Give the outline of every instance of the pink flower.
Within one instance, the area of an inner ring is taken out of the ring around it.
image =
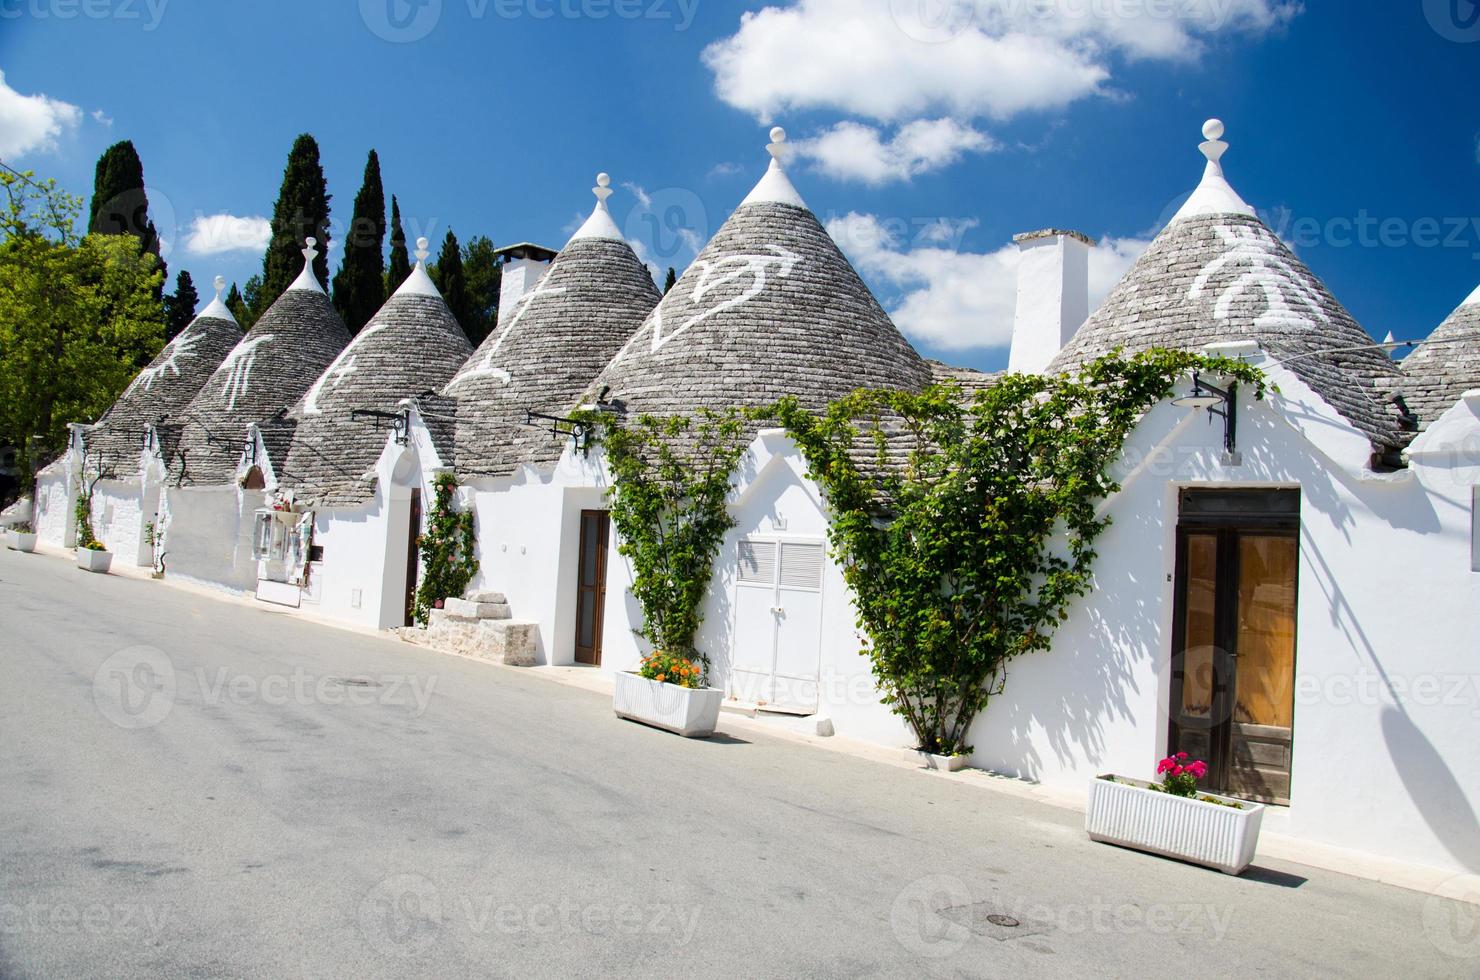
[[[1188,754],[1185,752],[1179,752],[1175,755],[1175,759],[1179,762],[1188,758]]]

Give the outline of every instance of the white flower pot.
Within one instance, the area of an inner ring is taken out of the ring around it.
[[[1233,875],[1241,874],[1253,860],[1265,806],[1242,800],[1237,808],[1149,790],[1143,782],[1115,777],[1114,783],[1102,777],[1092,781],[1086,815],[1086,831],[1092,840],[1123,846],[1199,864]]]
[[[112,554],[109,552],[82,548],[76,549],[78,567],[90,572],[107,573],[111,566]]]
[[[969,760],[969,756],[963,755],[941,755],[929,753],[923,750],[916,749],[909,752],[909,757],[917,762],[924,768],[948,772],[954,772],[966,768]]]
[[[8,548],[22,552],[34,552],[37,540],[36,533],[21,532],[7,529],[6,536]]]
[[[701,738],[712,735],[716,727],[724,691],[714,688],[691,689],[647,679],[633,672],[622,672],[615,675],[613,698],[614,711],[620,717],[640,722],[688,737]]]

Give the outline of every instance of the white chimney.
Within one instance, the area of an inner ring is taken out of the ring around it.
[[[520,298],[537,287],[557,253],[553,250],[530,243],[522,243],[497,250],[502,269],[499,304],[499,317],[500,321],[513,312]]]
[[[1095,241],[1080,232],[1048,229],[1014,236],[1020,250],[1017,278],[1018,285],[1009,371],[1041,374],[1088,317],[1088,258]]]

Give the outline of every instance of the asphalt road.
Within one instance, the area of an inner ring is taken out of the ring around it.
[[[744,730],[694,742],[613,718],[606,698],[536,677],[137,580],[89,575],[56,558],[0,552],[0,975],[28,977],[127,976],[814,976],[1448,976],[1480,975],[1480,916],[1470,907],[1294,864],[1269,864],[1239,879],[1087,841],[1077,813]]]

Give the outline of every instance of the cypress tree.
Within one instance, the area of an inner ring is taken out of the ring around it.
[[[96,162],[93,196],[89,206],[88,232],[96,234],[133,234],[140,242],[141,251],[153,255],[164,275],[156,292],[163,300],[163,284],[167,279],[167,270],[160,256],[159,236],[150,215],[141,159],[131,141],[125,140],[110,146]]]
[[[457,321],[472,340],[472,333],[476,332],[475,317],[469,298],[459,243],[453,231],[449,228],[431,276]]]
[[[248,329],[253,321],[251,317],[249,307],[237,285],[234,281],[225,300],[225,304],[243,329]]]
[[[190,274],[187,270],[182,270],[178,273],[174,295],[164,296],[164,303],[166,316],[165,335],[166,342],[172,340],[184,330],[194,318],[199,301],[199,297]]]
[[[301,134],[295,141],[289,155],[272,219],[272,236],[264,257],[261,285],[251,303],[254,318],[261,315],[287,288],[300,273],[303,263],[302,254],[306,237],[316,238],[318,253],[313,264],[314,273],[321,286],[328,287],[327,247],[329,239],[329,196],[321,163],[318,145],[310,134]]]
[[[334,279],[333,302],[350,332],[357,333],[375,314],[386,299],[386,280],[383,250],[386,230],[385,203],[377,152],[372,149],[369,153],[361,187],[355,198],[352,218],[344,239],[344,251],[341,269]]]
[[[393,194],[390,234],[390,253],[387,279],[390,292],[399,287],[411,273],[411,266],[405,233],[402,223],[397,199]]]
[[[673,287],[677,281],[677,275],[674,267],[669,267],[667,273],[663,289],[665,296]]]

